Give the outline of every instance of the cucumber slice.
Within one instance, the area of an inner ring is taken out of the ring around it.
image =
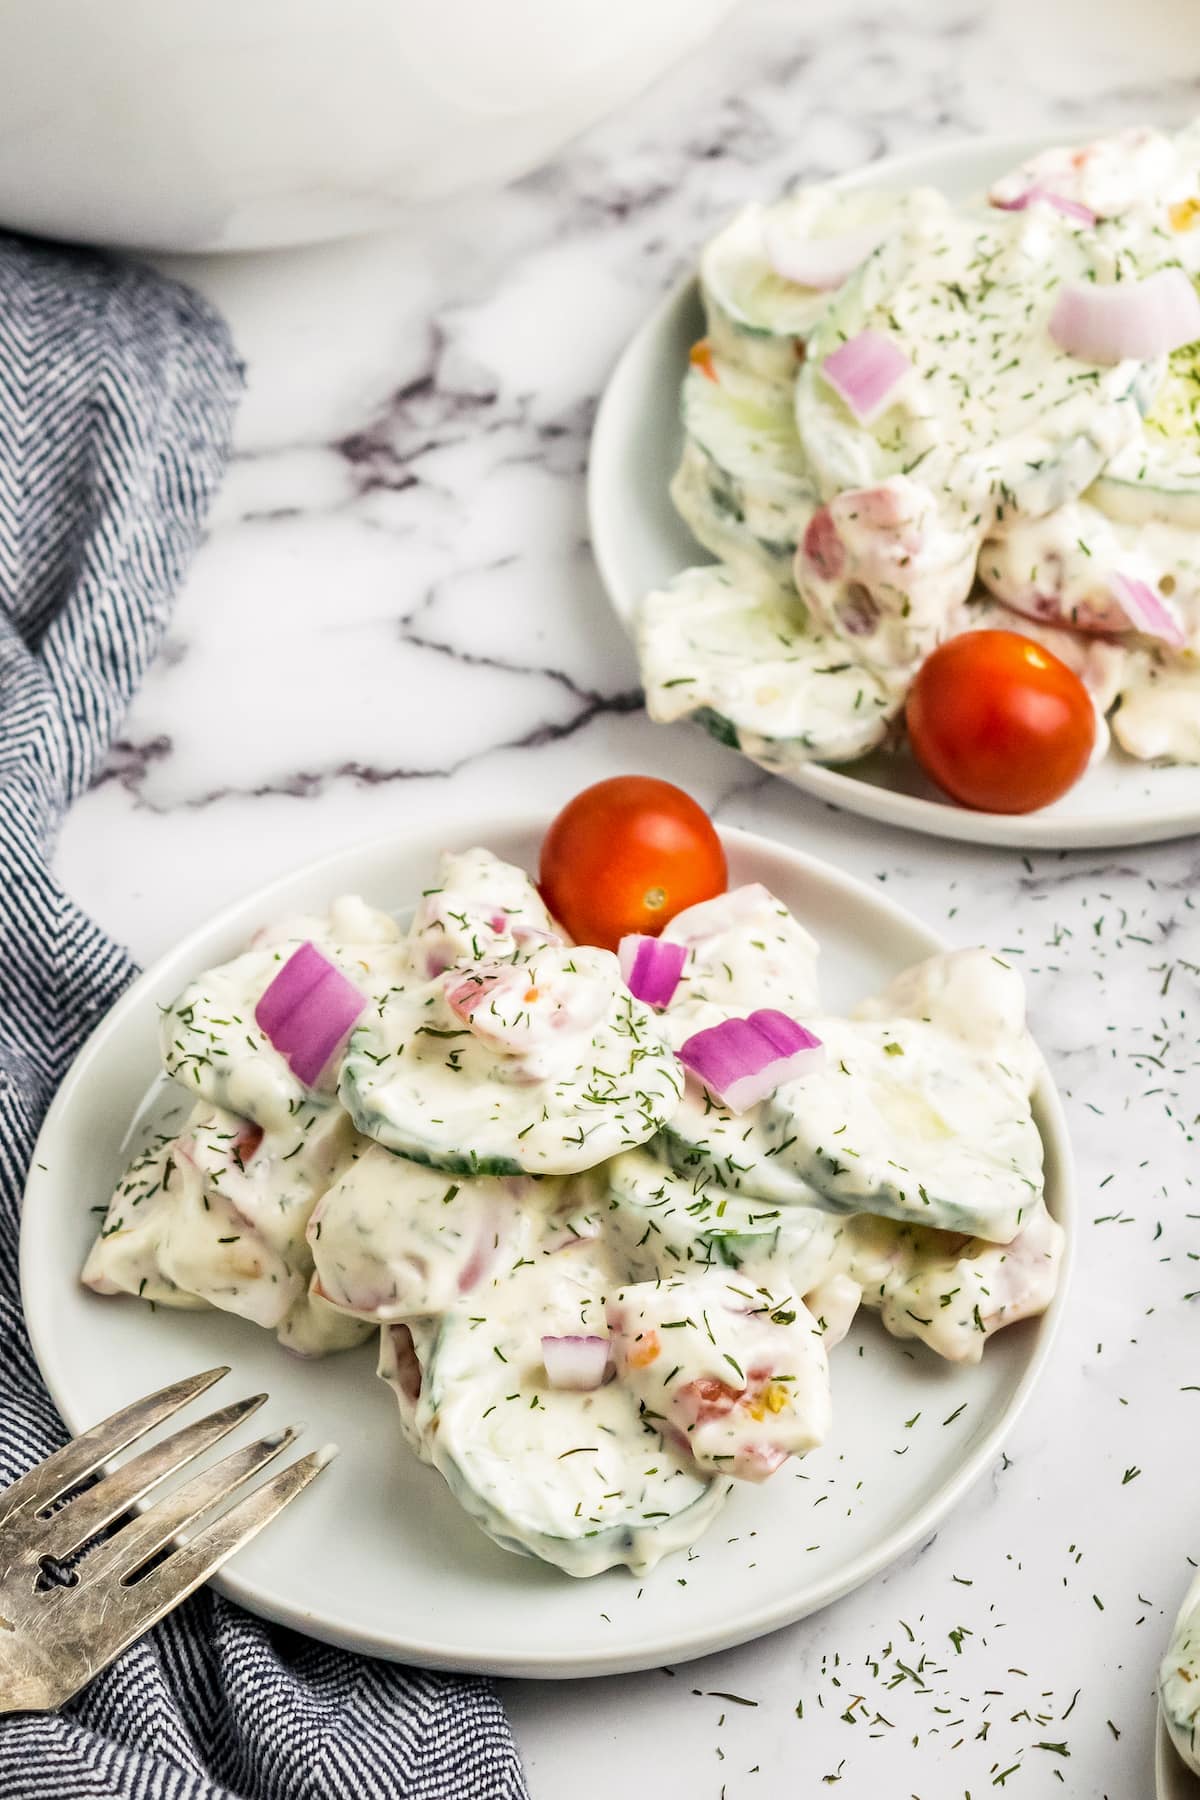
[[[615,956],[605,950],[551,946],[542,947],[526,964],[479,965],[477,973],[452,972],[418,988],[393,991],[365,1015],[349,1039],[340,1086],[341,1099],[360,1130],[393,1151],[441,1169],[473,1175],[566,1174],[587,1169],[650,1138],[677,1104],[683,1076],[653,1014],[627,992]],[[528,1043],[528,1053],[509,1052],[488,1041],[501,988],[522,1007],[502,1029]],[[469,987],[481,1002],[469,1021],[450,1002]]]
[[[837,1250],[837,1266],[860,1287],[863,1306],[878,1311],[885,1329],[896,1338],[919,1340],[944,1359],[959,1363],[978,1363],[988,1338],[1000,1329],[1045,1311],[1057,1288],[1065,1240],[1062,1229],[1039,1200],[1025,1215],[1020,1231],[1009,1243],[1001,1243],[860,1215],[848,1220]]]
[[[974,1053],[994,1059],[1004,1072],[1016,1076],[1030,1093],[1044,1062],[1027,1028],[1025,985],[1019,973],[995,953],[982,948],[967,948],[935,955],[899,973],[881,993],[858,1004],[853,1016],[859,1020],[884,1021],[894,1018],[923,1020],[968,1046]]]
[[[710,1182],[746,1200],[803,1208],[817,1203],[834,1212],[847,1209],[831,1204],[789,1160],[791,1134],[787,1119],[767,1113],[765,1103],[740,1116],[727,1112],[694,1082],[688,1081],[681,1102],[656,1141],[671,1167],[694,1182]],[[725,1014],[715,1008],[697,1017],[696,1030],[717,1023]]]
[[[1008,1243],[1043,1196],[1042,1141],[1030,1109],[1027,1078],[925,1021],[895,1017],[884,1022],[815,1021],[812,1028],[826,1045],[826,1067],[784,1086],[745,1117],[761,1112],[763,1130],[775,1138],[778,1162],[812,1185],[830,1206],[849,1212],[865,1212]]]
[[[161,1267],[159,1247],[164,1220],[178,1200],[185,1177],[177,1156],[178,1135],[159,1135],[136,1156],[115,1187],[105,1217],[84,1266],[81,1280],[96,1292],[107,1295],[125,1294],[181,1309],[204,1309],[210,1302],[181,1288]],[[185,1124],[183,1136],[206,1109],[200,1104]]]
[[[717,1185],[703,1172],[691,1176],[672,1168],[647,1149],[624,1153],[606,1165],[607,1203],[605,1226],[632,1281],[650,1281],[695,1269],[756,1267],[770,1258],[781,1260],[798,1292],[804,1293],[825,1274],[843,1223],[812,1197],[808,1203],[776,1204],[737,1195]]]
[[[731,365],[713,361],[713,377],[693,364],[683,382],[681,408],[686,443],[705,458],[708,486],[715,505],[764,544],[796,544],[816,506],[815,491],[796,428],[792,398]]]
[[[686,570],[668,587],[646,596],[638,614],[638,652],[648,712],[659,723],[695,715],[763,767],[781,772],[812,761],[837,763],[855,760],[882,742],[901,704],[874,674],[862,668],[838,640],[811,633],[796,599],[746,589],[720,567]]]
[[[969,528],[981,539],[999,520],[1047,513],[1083,492],[1112,458],[1140,435],[1140,410],[1151,403],[1160,366],[1127,362],[1096,370],[1058,349],[1047,328],[1061,281],[1045,279],[1048,266],[1063,281],[1097,279],[1103,254],[1095,235],[1047,207],[1022,212],[950,213],[914,222],[887,240],[837,295],[813,333],[796,388],[798,435],[823,498],[909,474],[933,496],[945,531]],[[868,329],[886,334],[913,366],[871,423],[860,423],[823,376],[824,361],[843,344]]]
[[[824,186],[805,187],[773,204],[747,206],[706,246],[700,261],[700,280],[709,337],[715,351],[759,378],[788,388],[795,377],[804,342],[827,308],[830,292],[805,287],[780,275],[767,259],[766,232],[773,228],[795,237],[828,238],[878,225],[881,237],[914,215],[937,214],[947,209],[945,199],[934,190],[897,191],[858,189],[847,192]]]
[[[811,1311],[828,1349],[840,1341],[859,1303],[877,1312],[890,1335],[920,1341],[948,1361],[977,1363],[988,1338],[999,1329],[1044,1311],[1057,1288],[1065,1235],[1041,1202],[1031,1206],[1015,1239],[1005,1244],[861,1213],[843,1217],[826,1210],[815,1194],[808,1204],[777,1205],[731,1195],[702,1176],[689,1177],[664,1167],[644,1149],[615,1159],[608,1167],[608,1231],[632,1280],[657,1282],[708,1270],[741,1269],[755,1286],[778,1282],[780,1269]]]
[[[780,540],[760,540],[750,531],[735,504],[731,504],[723,479],[715,477],[711,461],[698,446],[685,442],[681,461],[669,487],[675,509],[701,545],[733,570],[739,579],[753,588],[762,586],[794,595],[792,571],[796,540],[790,536]]]
[[[554,1179],[465,1177],[453,1179],[373,1143],[323,1196],[309,1220],[308,1236],[321,1294],[336,1307],[380,1324],[438,1315],[477,1285],[499,1259],[510,1253],[522,1233],[523,1209],[551,1209],[564,1187]]]
[[[522,1268],[465,1307],[443,1318],[425,1364],[419,1416],[433,1462],[464,1509],[494,1541],[507,1550],[536,1557],[579,1577],[622,1565],[642,1574],[670,1551],[692,1545],[710,1523],[727,1495],[728,1483],[705,1476],[686,1452],[661,1435],[629,1389],[615,1380],[589,1393],[554,1389],[546,1380],[541,1343],[542,1334],[607,1333],[599,1270],[588,1280],[560,1274],[549,1258],[540,1266]]]
[[[895,1018],[879,1024],[832,1019],[810,1021],[827,1050],[827,1068],[784,1086],[742,1115],[731,1115],[693,1081],[659,1139],[672,1166],[694,1178],[706,1177],[743,1196],[789,1204],[818,1203],[837,1213],[869,1213],[1003,1242],[1014,1237],[1042,1193],[1041,1140],[1030,1111],[1025,1071],[1013,1072],[924,1021]],[[698,1008],[698,1024],[714,1024],[722,1014],[714,1007],[709,1017]]]
[[[347,1168],[358,1147],[349,1119],[337,1108],[305,1108],[282,1130],[253,1134],[244,1120],[221,1109],[199,1105],[178,1137],[155,1145],[120,1182],[84,1272],[84,1281],[104,1292],[121,1291],[173,1305],[211,1305],[278,1332],[283,1343],[303,1354],[314,1355],[362,1341],[369,1332],[357,1322],[337,1318],[321,1297],[308,1292],[313,1266],[304,1231],[320,1195]]]
[[[1174,1747],[1189,1770],[1200,1776],[1200,1575],[1196,1575],[1188,1589],[1176,1619],[1169,1645],[1160,1667],[1158,1692],[1162,1715]]]
[[[269,1129],[283,1129],[303,1107],[331,1104],[339,1063],[335,1056],[317,1089],[305,1088],[254,1019],[256,1003],[301,943],[298,939],[256,948],[194,979],[164,1012],[160,1021],[160,1043],[165,1070],[189,1093]],[[378,994],[410,979],[407,946],[401,941],[377,941],[351,945],[325,940],[320,951],[366,994]]]
[[[305,1358],[316,1358],[358,1347],[372,1337],[372,1324],[350,1316],[333,1306],[310,1285],[309,1290],[294,1303],[277,1328],[276,1333],[279,1343],[293,1354]]]

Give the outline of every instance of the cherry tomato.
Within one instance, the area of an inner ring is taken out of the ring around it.
[[[539,886],[549,909],[575,941],[615,950],[621,937],[627,933],[657,934],[678,911],[726,891],[726,860],[717,832],[700,806],[680,788],[649,776],[611,777],[584,790],[563,809],[548,830],[541,850]]]
[[[918,761],[935,782],[960,803],[978,810],[1022,814],[1047,805],[1065,793],[1085,771],[1095,742],[1095,710],[1084,683],[1060,659],[1034,641],[1016,632],[986,630],[965,633],[940,645],[920,667],[907,698],[906,719],[909,738]]]

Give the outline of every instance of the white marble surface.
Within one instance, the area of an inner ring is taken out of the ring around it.
[[[755,192],[939,137],[1183,115],[1200,104],[1200,49],[1175,0],[984,4],[979,0],[751,0],[693,61],[538,177],[369,243],[180,267],[225,306],[251,370],[239,452],[165,650],[134,707],[107,773],[66,823],[57,860],[63,878],[100,919],[147,959],[215,906],[290,865],[367,834],[559,802],[584,783],[622,769],[669,772],[728,821],[779,835],[874,881],[962,942],[988,940],[1019,957],[1077,1135],[1083,1211],[1072,1305],[1053,1367],[1000,1463],[927,1547],[875,1584],[805,1624],[695,1666],[579,1685],[513,1684],[506,1690],[537,1800],[601,1800],[647,1783],[668,1800],[840,1794],[851,1800],[959,1800],[996,1792],[1140,1800],[1151,1791],[1154,1668],[1200,1539],[1191,1485],[1200,1403],[1200,1184],[1193,1173],[1200,985],[1200,848],[1192,841],[1125,854],[1020,856],[914,839],[823,810],[689,730],[661,732],[639,716],[633,658],[607,611],[586,548],[582,477],[594,400],[624,338],[719,214]]]

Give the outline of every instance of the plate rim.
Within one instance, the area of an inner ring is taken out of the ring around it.
[[[1003,1408],[959,1465],[903,1527],[850,1560],[810,1591],[799,1606],[786,1595],[763,1604],[728,1628],[715,1625],[674,1635],[660,1627],[635,1654],[592,1649],[565,1659],[556,1649],[510,1656],[499,1643],[473,1656],[362,1628],[345,1629],[336,1619],[315,1615],[302,1601],[280,1600],[228,1566],[208,1584],[255,1615],[346,1649],[429,1668],[507,1677],[570,1679],[630,1672],[688,1660],[753,1641],[820,1611],[894,1564],[939,1527],[986,1468],[1016,1425],[1053,1351],[1071,1284],[1078,1237],[1078,1194],[1073,1152],[1062,1101],[1044,1058],[1034,1095],[1037,1123],[1057,1175],[1053,1209],[1066,1234],[1061,1281],[1053,1302],[1037,1322],[1024,1365]],[[41,1184],[37,1164],[51,1160],[53,1145],[80,1089],[103,1059],[109,1038],[156,994],[166,968],[182,961],[200,969],[209,941],[232,930],[247,910],[267,907],[296,884],[330,878],[345,864],[395,853],[432,860],[449,844],[541,836],[550,820],[540,809],[495,820],[471,815],[412,833],[400,829],[350,843],[281,874],[236,899],[196,925],[147,966],[92,1028],[58,1087],[38,1134],[22,1198],[19,1261],[21,1302],[33,1354],[56,1409],[73,1433],[97,1421],[76,1414],[59,1368],[50,1317],[32,1300],[42,1277],[32,1234],[26,1230],[27,1202]],[[759,832],[718,825],[726,850],[780,855],[795,874],[852,898],[924,942],[927,954],[953,947],[919,917],[887,894],[828,862]]]
[[[1022,849],[1111,848],[1177,838],[1200,831],[1200,800],[1176,803],[1161,811],[1137,809],[1122,816],[1103,814],[1094,819],[1058,819],[1047,809],[1023,814],[983,812],[878,786],[833,765],[809,763],[782,779],[826,804],[893,827],[953,841]],[[698,278],[693,265],[654,303],[625,344],[604,385],[589,441],[586,472],[586,511],[590,548],[605,595],[624,632],[630,637],[638,594],[630,594],[612,547],[620,531],[608,526],[605,493],[620,441],[623,394],[633,363],[687,299],[698,296]],[[951,161],[957,151],[969,150],[973,156],[993,156],[1011,164],[1064,141],[1062,133],[993,133],[958,137],[861,164],[828,180],[834,189],[853,188],[877,180],[885,186],[931,164]],[[711,554],[696,544],[697,562]],[[1095,135],[1086,124],[1077,136]],[[1154,765],[1146,764],[1147,775],[1153,777]]]

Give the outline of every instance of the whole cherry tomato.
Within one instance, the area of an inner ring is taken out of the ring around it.
[[[659,779],[626,775],[599,782],[576,795],[553,821],[542,844],[539,883],[546,905],[575,941],[615,950],[621,937],[628,933],[657,934],[680,910],[724,892],[728,883],[725,857],[717,832],[701,807],[681,789]]]
[[[1000,813],[1024,813],[1048,805],[1067,791],[1085,771],[1095,742],[1096,714],[1085,684],[1060,659],[1027,636],[1003,630],[984,630],[953,637],[933,651],[918,671],[907,698],[906,717],[909,738],[918,761],[936,783],[964,806]]]

